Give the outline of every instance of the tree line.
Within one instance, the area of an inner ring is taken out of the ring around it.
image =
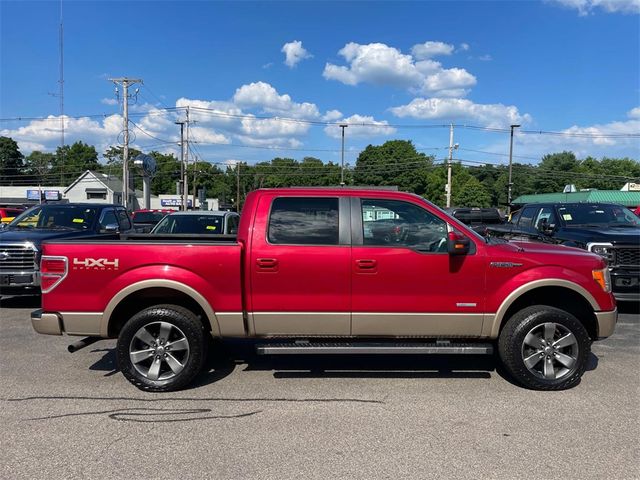
[[[338,186],[342,179],[341,166],[337,163],[324,161],[314,157],[305,157],[301,160],[278,157],[253,164],[239,163],[231,165],[215,164],[198,160],[190,162],[187,168],[189,195],[201,188],[206,189],[207,196],[220,199],[221,203],[237,204],[252,190],[259,188],[299,186]],[[381,145],[368,145],[358,156],[355,165],[345,168],[344,181],[346,185],[373,186],[396,186],[401,190],[416,193],[441,206],[445,205],[446,164],[436,162],[434,157],[417,151],[410,140],[390,140]],[[577,158],[573,152],[566,151],[543,156],[537,165],[514,162],[512,170],[512,195],[514,199],[520,195],[538,193],[561,192],[565,185],[572,184],[578,188],[607,189],[618,190],[628,181],[640,182],[640,162],[629,158]],[[21,153],[16,142],[9,137],[0,137],[0,185],[52,185],[67,186],[86,170],[93,170],[122,178],[122,147],[111,147],[102,155],[106,162],[100,162],[98,153],[94,146],[79,142],[58,148],[55,153],[35,151],[26,156]],[[503,206],[507,204],[508,170],[507,165],[488,165],[467,166],[454,160],[452,167],[452,205],[474,207]],[[151,151],[147,153],[156,159],[157,171],[151,182],[152,194],[174,194],[180,175],[181,167],[179,159],[172,154]],[[132,168],[135,188],[141,188],[141,174]],[[130,148],[130,159],[142,152]]]

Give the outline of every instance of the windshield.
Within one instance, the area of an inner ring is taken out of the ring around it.
[[[575,226],[591,225],[616,226],[640,226],[640,219],[625,207],[617,205],[585,205],[566,205],[558,208],[559,215],[568,227]]]
[[[163,234],[220,234],[224,233],[223,227],[224,217],[219,215],[186,215],[172,214],[163,218],[150,233]]]
[[[92,227],[97,212],[97,208],[75,205],[43,205],[35,207],[24,212],[13,220],[9,225],[10,227],[19,228],[48,229],[66,229],[85,230]]]
[[[167,215],[167,213],[161,212],[135,212],[133,218],[134,223],[156,223],[160,221],[163,217]]]

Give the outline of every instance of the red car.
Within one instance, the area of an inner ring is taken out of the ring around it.
[[[612,335],[618,318],[606,262],[598,255],[570,247],[486,239],[419,196],[395,191],[336,189],[262,189],[247,195],[237,235],[207,235],[168,239],[136,238],[114,242],[45,242],[42,260],[42,309],[32,313],[32,325],[38,333],[90,336],[71,347],[78,349],[100,338],[117,338],[117,357],[121,371],[136,387],[149,391],[167,391],[186,387],[203,368],[209,335],[220,338],[241,337],[255,339],[259,354],[399,353],[491,354],[496,346],[507,371],[524,387],[555,391],[577,385],[587,366],[591,342]]]
[[[13,220],[17,216],[24,211],[24,208],[18,207],[0,207],[0,223],[7,223]]]

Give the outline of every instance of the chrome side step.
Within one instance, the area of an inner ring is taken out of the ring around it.
[[[386,342],[305,342],[297,341],[280,343],[262,344],[256,346],[257,353],[261,355],[304,354],[310,354],[314,355],[321,354],[470,354],[481,355],[493,353],[493,345],[489,343],[454,343],[447,341],[402,343]]]

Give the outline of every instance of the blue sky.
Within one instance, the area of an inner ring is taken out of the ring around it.
[[[192,106],[194,153],[211,162],[258,161],[280,156],[299,158],[309,155],[336,162],[340,157],[339,129],[325,124],[346,122],[347,161],[352,164],[363,146],[397,138],[411,139],[419,149],[442,159],[447,153],[449,123],[489,128],[485,130],[455,127],[455,142],[461,145],[455,157],[473,162],[506,163],[508,150],[508,125],[522,123],[514,151],[520,161],[535,162],[546,153],[572,149],[580,156],[640,156],[640,0],[556,0],[552,1],[382,2],[115,2],[63,1],[65,102],[67,141],[82,140],[103,151],[108,145],[117,145],[122,122],[109,77],[139,77],[145,81],[132,108],[136,147],[177,152],[178,127],[172,122],[184,117],[184,111],[166,112],[163,108]],[[58,54],[59,2],[1,2],[1,118],[48,117],[44,120],[1,121],[0,134],[15,138],[25,154],[34,149],[53,151],[59,142],[59,100],[48,93],[58,91]],[[554,131],[564,135],[539,135],[533,131]]]

